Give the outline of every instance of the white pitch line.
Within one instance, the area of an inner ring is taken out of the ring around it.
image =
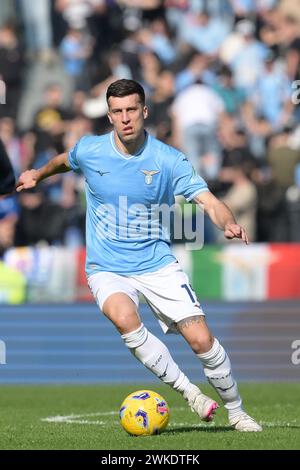
[[[68,419],[65,417],[54,417],[50,418],[43,419],[40,421],[52,423],[73,424],[77,424],[102,425],[106,425],[107,423],[103,421],[92,421],[86,420],[72,419]]]
[[[66,416],[61,416],[61,415],[44,418],[41,419],[41,421],[46,422],[52,423],[83,424],[96,424],[101,425],[108,424],[104,421],[91,420],[81,419],[82,418],[100,416],[109,416],[118,414],[115,412],[104,412],[102,413],[93,413],[77,415],[73,414]]]

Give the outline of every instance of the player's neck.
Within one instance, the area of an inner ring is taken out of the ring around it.
[[[146,137],[146,133],[143,129],[143,131],[137,138],[137,139],[131,142],[125,142],[120,139],[116,132],[114,132],[114,137],[115,143],[118,149],[122,153],[126,155],[132,155],[136,154],[143,145],[145,141]]]

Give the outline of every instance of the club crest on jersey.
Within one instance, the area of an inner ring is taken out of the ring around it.
[[[149,185],[152,183],[153,177],[156,174],[160,172],[157,170],[141,170],[141,171],[145,176],[145,182],[148,186]]]

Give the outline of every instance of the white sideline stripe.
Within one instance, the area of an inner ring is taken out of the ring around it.
[[[45,422],[45,421],[53,423],[73,424],[77,424],[102,425],[107,425],[107,422],[101,421],[91,421],[87,420],[71,419],[66,419],[67,418],[65,417],[52,417],[54,418],[46,419],[48,418],[44,419],[41,420]],[[62,418],[66,418],[64,419],[60,419]]]
[[[103,416],[108,416],[116,414],[117,416],[118,412],[114,411],[109,411],[107,412],[99,412],[80,414],[73,414],[65,416],[59,415],[52,418],[58,418],[69,419],[67,418],[74,419],[84,417]],[[50,416],[49,419],[51,419]],[[44,418],[47,419],[49,418]]]

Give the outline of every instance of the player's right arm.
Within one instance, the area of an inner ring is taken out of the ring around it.
[[[56,174],[70,171],[71,169],[68,157],[68,153],[66,152],[58,155],[52,159],[44,166],[38,169],[27,170],[21,174],[18,181],[16,185],[16,191],[19,192],[26,189],[34,188],[38,183],[46,178]]]

